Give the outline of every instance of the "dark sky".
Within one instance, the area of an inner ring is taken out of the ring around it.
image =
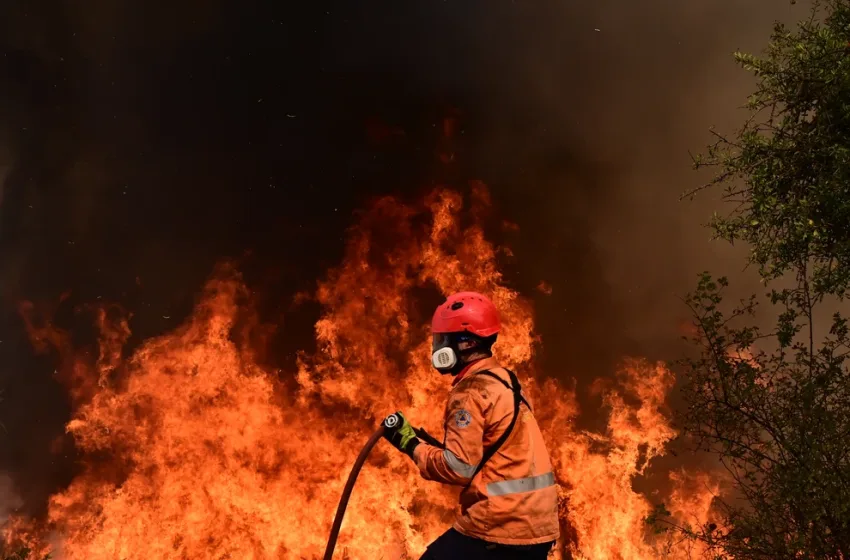
[[[688,150],[698,151],[708,140],[708,126],[733,127],[744,115],[735,111],[753,84],[730,58],[735,48],[761,49],[775,19],[803,17],[806,8],[777,0],[668,0],[571,2],[484,0],[258,2],[254,0],[161,2],[7,0],[0,5],[0,379],[7,401],[0,416],[10,432],[0,447],[0,468],[27,472],[17,483],[36,502],[44,481],[64,469],[50,460],[46,443],[60,433],[68,412],[62,389],[50,377],[49,363],[33,358],[14,307],[22,299],[54,301],[70,289],[72,304],[104,299],[120,302],[134,312],[133,331],[142,338],[175,326],[218,259],[253,252],[245,270],[273,309],[284,308],[294,292],[308,288],[342,255],[344,230],[353,223],[352,212],[380,193],[416,197],[437,181],[459,185],[476,178],[490,184],[499,216],[520,224],[512,282],[536,301],[539,327],[550,348],[541,357],[548,372],[588,379],[609,372],[615,359],[627,352],[669,358],[684,314],[679,299],[701,269],[736,273],[744,266],[738,254],[708,243],[709,233],[700,227],[714,208],[710,195],[695,204],[677,202],[680,193],[701,181],[689,168]],[[457,163],[446,167],[436,159],[440,119],[456,110],[464,133],[455,140]],[[370,140],[368,122],[401,127],[404,140],[378,146]],[[532,290],[541,279],[554,286],[548,298]],[[301,337],[310,338],[310,322],[305,319]]]

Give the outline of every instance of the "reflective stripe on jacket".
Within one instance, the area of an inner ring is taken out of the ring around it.
[[[499,450],[470,481],[485,450],[499,438],[511,422],[514,412],[513,392],[495,378],[475,373],[487,370],[502,378],[510,385],[509,374],[491,357],[477,363],[459,380],[450,393],[445,412],[445,450],[422,443],[414,450],[414,459],[424,478],[448,484],[466,486],[460,496],[460,514],[454,526],[456,530],[468,536],[496,543],[518,545],[545,543],[556,540],[559,536],[558,495],[551,463],[538,426],[532,412],[525,404],[521,404],[518,418],[511,434]]]

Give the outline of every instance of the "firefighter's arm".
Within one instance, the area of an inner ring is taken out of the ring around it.
[[[425,479],[453,485],[465,485],[472,477],[483,455],[483,436],[485,421],[485,412],[482,408],[481,402],[472,395],[454,395],[451,405],[447,410],[445,449],[429,445],[422,442],[414,449],[413,458]]]

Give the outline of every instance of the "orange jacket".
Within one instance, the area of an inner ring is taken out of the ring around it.
[[[450,394],[445,411],[445,450],[421,442],[414,450],[414,459],[424,478],[448,484],[466,486],[460,496],[461,511],[453,528],[467,536],[501,544],[526,545],[555,541],[559,537],[558,498],[552,466],[536,421],[530,409],[523,403],[513,430],[498,452],[489,459],[478,474],[469,482],[485,452],[506,430],[514,414],[514,394],[498,380],[478,373],[486,370],[496,374],[510,385],[510,377],[494,358],[475,363],[455,384]]]

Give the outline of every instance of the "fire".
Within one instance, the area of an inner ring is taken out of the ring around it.
[[[503,312],[503,331],[496,352],[505,365],[521,372],[548,442],[561,487],[564,537],[553,557],[565,559],[620,559],[687,558],[692,549],[671,547],[648,533],[644,521],[653,504],[631,486],[674,435],[664,405],[674,377],[665,367],[638,360],[626,361],[612,384],[596,386],[610,415],[605,434],[578,432],[573,425],[579,413],[573,389],[531,369],[536,338],[531,303],[506,286],[497,266],[497,249],[487,241],[479,223],[463,228],[464,198],[452,191],[438,189],[418,205],[405,205],[390,197],[377,201],[350,235],[344,262],[320,283],[314,296],[324,310],[315,327],[317,351],[300,353],[294,375],[285,375],[258,360],[257,333],[268,333],[269,326],[259,324],[250,306],[250,293],[233,266],[221,265],[206,286],[193,313],[181,328],[145,343],[127,358],[121,351],[130,334],[128,319],[113,308],[96,310],[102,339],[95,361],[74,350],[67,333],[49,324],[39,324],[30,305],[23,308],[35,347],[50,346],[60,353],[59,377],[68,385],[76,409],[67,428],[86,460],[84,472],[50,500],[48,517],[37,530],[15,517],[4,526],[5,542],[37,542],[63,560],[206,559],[313,559],[321,556],[336,504],[354,457],[382,417],[398,409],[439,437],[447,380],[430,370],[427,316],[442,294],[464,289],[486,292]],[[457,491],[422,480],[409,460],[380,443],[359,477],[343,526],[336,557],[355,559],[414,559],[453,521]],[[686,487],[687,474],[677,474],[680,483],[671,497],[677,519],[697,515],[701,524],[710,516],[714,486]],[[489,206],[486,188],[474,186],[470,216],[479,218]]]
[[[705,551],[698,543],[681,542],[674,546],[662,539],[655,539],[648,536],[645,520],[652,511],[652,503],[631,488],[635,476],[644,474],[652,459],[663,454],[667,443],[676,435],[664,415],[666,397],[675,382],[672,373],[660,364],[651,364],[641,360],[626,360],[617,375],[618,384],[613,387],[597,382],[604,404],[610,411],[606,434],[578,433],[562,426],[560,430],[550,423],[545,433],[553,443],[553,458],[560,478],[569,490],[569,510],[566,517],[578,535],[577,541],[569,545],[574,560],[615,559],[696,558],[695,551]],[[674,491],[667,501],[673,505],[672,512],[677,522],[695,527],[705,524],[711,513],[711,504],[719,489],[708,473],[697,473],[704,486],[684,487],[689,473],[671,473]],[[638,402],[633,405],[627,404],[626,396]]]

